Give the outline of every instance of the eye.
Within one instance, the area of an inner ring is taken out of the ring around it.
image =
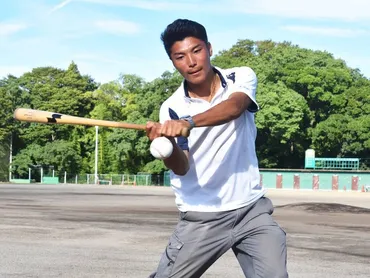
[[[199,53],[202,49],[200,47],[199,49],[195,49],[194,52],[195,53]]]
[[[176,56],[175,58],[176,60],[180,60],[183,59],[184,56]]]

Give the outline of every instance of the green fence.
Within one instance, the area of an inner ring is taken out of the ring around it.
[[[370,185],[370,172],[365,172],[357,171],[353,172],[325,171],[321,171],[289,170],[273,170],[261,169],[260,171],[262,183],[266,188],[277,188],[277,175],[280,175],[282,183],[282,188],[287,189],[294,189],[294,184],[295,176],[299,177],[300,185],[300,189],[312,189],[314,176],[317,176],[320,190],[332,190],[333,182],[333,176],[337,179],[338,185],[338,190],[350,190],[352,186],[352,180],[354,177],[358,178],[358,186],[360,190],[362,186],[366,186]]]
[[[10,182],[13,183],[22,184],[26,184],[31,183],[31,180],[29,179],[11,179]]]
[[[151,181],[152,179],[151,174],[144,173],[146,174],[141,173],[136,175],[136,185],[140,186],[144,186],[151,185]]]
[[[45,175],[42,179],[42,183],[47,184],[59,184],[59,178],[57,177],[45,177]]]
[[[339,190],[351,190],[355,180],[358,190],[364,188],[370,188],[370,171],[331,171],[304,169],[260,169],[261,179],[261,184],[267,188],[277,188],[278,184],[284,189],[292,189],[297,188],[297,180],[299,180],[299,189],[313,190],[315,184],[317,184],[320,190],[332,190],[334,187],[333,183],[336,183],[335,188]],[[98,174],[98,183],[102,185],[121,185],[144,186],[164,186],[171,187],[170,176],[170,170],[159,175],[146,173],[130,174]],[[83,174],[70,176],[65,173],[58,177],[52,177],[44,176],[41,183],[48,184],[66,183],[77,184],[95,184],[95,174]],[[36,181],[27,179],[14,179],[10,182],[17,183],[31,183]]]
[[[359,168],[360,163],[360,159],[356,158],[313,158],[307,157],[305,160],[305,168],[318,169],[322,169],[343,170],[358,170]]]
[[[164,183],[163,181],[164,186],[171,186],[170,181],[170,172],[168,171],[164,173]]]

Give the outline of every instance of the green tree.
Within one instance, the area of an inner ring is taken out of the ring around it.
[[[90,112],[93,107],[93,102],[88,96],[87,92],[96,88],[97,84],[88,76],[82,76],[78,71],[76,64],[72,63],[68,69],[64,70],[50,67],[34,68],[32,72],[26,73],[19,78],[19,86],[30,95],[30,100],[29,106],[34,109],[50,111],[65,114],[84,117]],[[25,141],[25,144],[33,143],[37,143],[41,145],[59,139],[68,139],[70,134],[74,127],[67,125],[51,125],[29,124],[27,123],[20,137]]]
[[[63,140],[58,141],[48,142],[45,146],[41,146],[37,144],[32,144],[21,150],[15,157],[13,163],[14,169],[14,173],[19,176],[23,176],[28,174],[28,169],[36,166],[41,167],[47,169],[51,168],[58,172],[66,172],[75,174],[79,173],[81,162],[81,156],[76,152],[75,147],[72,142],[67,142]]]
[[[349,156],[368,157],[368,152],[365,146],[369,135],[366,129],[370,110],[369,99],[370,95],[369,82],[359,71],[349,68],[343,60],[334,58],[332,54],[324,51],[316,51],[302,48],[289,42],[283,42],[240,40],[229,49],[221,52],[213,59],[214,64],[223,67],[248,66],[256,71],[259,82],[259,88],[257,92],[257,99],[263,101],[270,98],[275,100],[270,103],[256,115],[259,132],[257,143],[261,165],[265,167],[302,167],[303,161],[304,149],[309,146],[317,148],[317,153],[326,157]],[[285,105],[280,99],[270,94],[286,95],[287,90],[290,90],[291,103],[288,99]],[[303,96],[301,104],[297,105],[295,101],[297,94]],[[303,116],[292,111],[303,111]],[[290,121],[286,116],[290,113],[292,117]],[[341,138],[339,143],[332,137]],[[294,151],[288,151],[288,145]],[[272,117],[274,121],[267,117]],[[344,128],[343,123],[347,123]],[[292,126],[291,130],[287,126]],[[281,144],[286,144],[284,148]]]
[[[309,121],[309,110],[306,100],[296,92],[286,87],[281,81],[276,84],[263,84],[260,88],[257,97],[257,101],[260,105],[261,109],[256,114],[256,125],[258,130],[257,143],[256,141],[257,151],[260,158],[261,167],[292,167],[292,165],[299,165],[303,162],[305,149],[308,145],[307,134],[305,128]]]
[[[334,58],[331,53],[302,48],[289,42],[255,41],[246,39],[237,41],[230,49],[224,50],[215,55],[211,62],[215,65],[224,68],[243,66],[249,66],[256,72],[259,83],[257,94],[257,100],[262,109],[255,114],[258,131],[256,146],[261,167],[294,168],[303,167],[305,149],[314,148],[319,157],[361,157],[363,168],[370,168],[370,114],[370,80],[364,77],[359,70],[349,68],[343,60]],[[133,74],[121,75],[117,81],[99,84],[90,77],[81,75],[76,64],[72,62],[66,70],[50,67],[42,67],[36,68],[18,78],[11,76],[0,80],[0,97],[1,101],[0,122],[0,178],[6,176],[10,142],[13,142],[14,160],[14,170],[17,175],[27,175],[29,165],[51,165],[60,172],[65,170],[75,173],[92,173],[95,160],[95,131],[93,127],[35,124],[14,121],[13,114],[16,107],[26,107],[63,113],[82,117],[144,124],[148,121],[158,121],[160,105],[167,98],[180,86],[183,77],[176,71],[167,71],[151,82],[145,82],[140,76]],[[149,152],[150,142],[143,131],[99,127],[99,173],[132,173],[139,172],[160,173],[165,170],[164,162],[154,159]]]
[[[67,70],[50,67],[44,67],[36,68],[16,79],[12,80],[11,86],[7,85],[7,90],[13,89],[21,98],[25,102],[16,104],[17,107],[26,107],[83,117],[89,116],[90,111],[94,108],[95,104],[94,99],[90,98],[90,92],[96,89],[98,85],[91,77],[80,75],[76,64],[72,62]],[[20,150],[23,150],[23,157],[28,154],[34,161],[30,164],[40,163],[39,149],[33,146],[38,146],[42,149],[49,143],[55,142],[55,147],[59,146],[59,141],[63,141],[73,142],[73,150],[76,151],[78,156],[84,156],[84,149],[79,138],[84,132],[85,128],[69,125],[51,125],[21,122],[17,124],[17,128],[13,131],[13,136],[15,143],[14,151],[15,157],[15,164],[19,161],[18,156],[22,156]],[[81,161],[73,167],[69,168],[75,172],[82,168]],[[18,162],[17,168],[25,170],[20,165],[26,164],[31,160],[28,159],[23,162]],[[55,167],[59,168],[64,166],[60,160]]]

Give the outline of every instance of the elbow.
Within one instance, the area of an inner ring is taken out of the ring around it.
[[[240,117],[244,111],[242,108],[239,107],[235,107],[229,111],[229,121],[236,119]]]
[[[243,111],[242,110],[239,110],[235,111],[235,112],[231,114],[231,116],[233,120],[238,118],[242,115]]]
[[[243,93],[235,93],[237,94],[236,97],[235,97],[228,99],[230,105],[228,110],[229,120],[233,120],[239,118],[246,110],[250,104],[251,102],[250,98],[245,94]]]
[[[179,176],[185,176],[187,172],[185,171],[174,171],[175,174]]]
[[[238,101],[237,99],[232,99],[231,102],[232,105],[230,107],[228,115],[229,115],[229,120],[233,120],[239,118],[243,113],[245,111],[244,104],[242,101]]]
[[[189,166],[188,164],[185,166],[177,169],[173,169],[174,174],[178,175],[179,176],[185,176],[189,170]]]

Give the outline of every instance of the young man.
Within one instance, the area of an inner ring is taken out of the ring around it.
[[[167,26],[161,37],[166,51],[174,66],[185,79],[176,92],[161,105],[160,114],[160,123],[147,122],[147,134],[150,140],[160,136],[167,136],[175,147],[172,155],[163,162],[171,171],[171,184],[176,197],[176,203],[180,213],[180,219],[160,260],[157,270],[149,277],[164,278],[198,278],[222,255],[231,247],[246,277],[281,278],[288,277],[286,266],[286,234],[272,218],[273,206],[270,200],[264,196],[265,191],[259,183],[260,177],[255,149],[256,129],[254,121],[254,114],[259,108],[255,98],[257,83],[257,79],[253,70],[247,67],[221,69],[211,65],[212,47],[208,40],[205,28],[197,22],[179,19]],[[181,131],[184,127],[191,128],[189,138],[181,137]]]

